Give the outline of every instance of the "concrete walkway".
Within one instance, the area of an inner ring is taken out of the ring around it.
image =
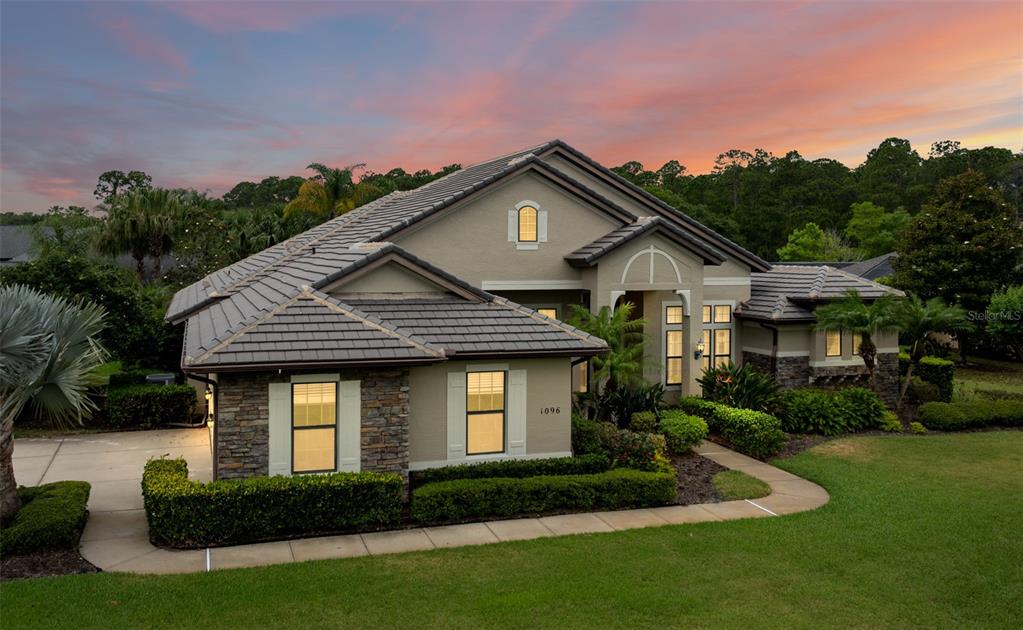
[[[822,487],[792,474],[707,441],[696,449],[700,454],[724,466],[742,471],[769,483],[773,493],[761,499],[517,519],[292,540],[198,550],[176,551],[154,548],[148,540],[139,482],[142,466],[150,456],[183,455],[189,460],[190,475],[200,480],[209,479],[211,468],[207,431],[185,430],[106,434],[49,440],[37,439],[15,441],[15,467],[19,483],[26,485],[63,479],[83,479],[94,484],[89,504],[91,514],[82,539],[81,554],[103,570],[142,573],[181,573],[312,560],[395,553],[575,534],[586,534],[676,524],[778,516],[814,509],[827,503],[829,496]]]

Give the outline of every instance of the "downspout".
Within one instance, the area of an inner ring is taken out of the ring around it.
[[[214,407],[213,432],[211,440],[212,477],[215,481],[218,477],[217,454],[217,449],[219,425],[217,418],[220,409],[219,398],[219,389],[217,381],[201,375],[192,373],[186,373],[186,377],[194,379],[207,385],[212,391]],[[202,424],[206,424],[209,416],[207,413]],[[192,425],[195,426],[203,426],[201,425]]]

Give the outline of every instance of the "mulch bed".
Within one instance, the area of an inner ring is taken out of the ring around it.
[[[787,458],[798,454],[831,439],[831,437],[813,434],[790,434],[782,447],[781,451],[772,458]]]
[[[100,572],[100,570],[82,557],[77,550],[55,550],[3,558],[0,562],[0,580],[5,581],[27,578]]]
[[[719,472],[728,469],[694,452],[689,452],[679,455],[673,455],[671,461],[676,471],[678,494],[677,504],[683,505],[720,502],[724,500],[713,484],[712,479]]]

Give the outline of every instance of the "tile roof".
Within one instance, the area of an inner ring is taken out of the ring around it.
[[[726,260],[723,254],[705,242],[692,236],[658,216],[639,217],[632,223],[618,228],[565,256],[570,265],[578,267],[592,266],[605,255],[636,238],[650,232],[658,232],[677,244],[695,253],[711,264],[720,264]]]
[[[871,280],[891,275],[893,272],[893,265],[894,259],[899,255],[895,252],[891,252],[867,260],[851,263],[842,267],[843,271]]]
[[[902,292],[894,289],[829,266],[777,265],[768,272],[751,274],[751,298],[741,304],[735,314],[743,318],[776,321],[811,321],[815,319],[814,310],[817,303],[843,298],[850,289],[856,290],[864,299],[876,299],[883,296],[904,296]]]

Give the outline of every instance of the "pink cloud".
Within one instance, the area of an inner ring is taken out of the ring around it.
[[[368,6],[354,3],[308,2],[254,2],[222,0],[214,2],[187,2],[181,1],[157,3],[164,9],[206,30],[216,33],[245,32],[293,32],[307,24],[328,18],[364,11]]]
[[[115,40],[128,52],[137,57],[162,67],[168,68],[182,75],[189,73],[189,65],[185,54],[180,51],[171,40],[161,33],[150,31],[128,16],[122,16],[104,20],[105,27],[111,32]]]

